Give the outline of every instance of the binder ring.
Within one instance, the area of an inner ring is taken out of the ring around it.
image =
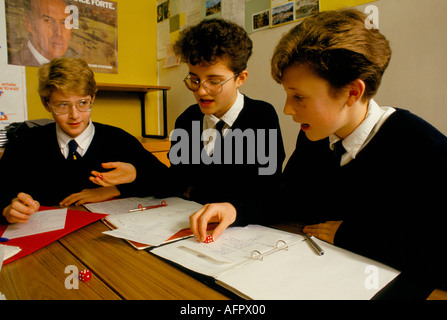
[[[266,252],[263,254],[258,250],[253,250],[251,253],[251,259],[254,260],[259,260],[263,261],[264,256],[266,256],[275,252],[282,250],[288,250],[288,245],[286,241],[282,240],[278,240],[275,245],[275,248],[272,248],[270,251]]]
[[[281,250],[288,250],[288,246],[287,242],[286,242],[283,240],[278,240],[276,243],[276,249]],[[282,247],[281,245],[282,243]]]
[[[260,251],[256,250],[253,250],[251,254],[251,259],[258,260],[264,261],[263,260],[263,255]]]

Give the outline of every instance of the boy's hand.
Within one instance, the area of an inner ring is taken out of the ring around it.
[[[343,221],[326,221],[328,222],[318,224],[305,226],[303,229],[303,232],[310,236],[314,236],[319,239],[327,242],[334,245],[334,241],[335,235],[338,229],[342,222]]]
[[[29,221],[30,216],[39,210],[40,206],[39,202],[34,200],[31,196],[25,193],[19,193],[16,198],[12,200],[11,204],[4,209],[2,213],[3,215],[9,223],[25,223]]]
[[[85,203],[94,202],[98,202],[107,200],[111,199],[120,195],[120,191],[114,186],[109,187],[102,187],[90,189],[85,189],[78,193],[75,193],[69,196],[60,202],[60,205],[65,206],[69,206],[73,204],[77,206],[81,205]]]
[[[200,210],[190,216],[190,227],[197,240],[204,242],[207,236],[207,229],[208,223],[212,223],[217,222],[219,223],[212,233],[213,241],[217,240],[225,229],[233,223],[236,219],[237,213],[235,207],[230,203],[213,203],[204,205]]]
[[[108,163],[103,163],[102,167],[106,169],[114,169],[110,171],[103,173],[96,171],[92,171],[91,173],[93,176],[89,178],[92,182],[96,184],[101,186],[106,187],[133,182],[136,178],[137,173],[136,169],[133,165],[129,163],[117,162],[110,162]]]

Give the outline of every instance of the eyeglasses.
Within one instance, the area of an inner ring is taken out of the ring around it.
[[[86,112],[90,111],[93,105],[93,101],[89,99],[83,99],[73,103],[65,101],[58,101],[51,105],[48,101],[47,104],[53,111],[56,115],[63,115],[69,113],[71,109],[75,106],[78,111],[82,112]]]
[[[183,81],[188,89],[194,92],[197,92],[200,88],[200,86],[203,86],[207,93],[211,95],[216,95],[222,92],[223,86],[226,83],[232,79],[238,76],[238,73],[237,73],[230,78],[222,82],[219,80],[206,80],[201,83],[200,84],[200,80],[196,80],[191,78],[188,74]]]

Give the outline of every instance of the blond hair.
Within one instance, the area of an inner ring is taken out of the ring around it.
[[[59,90],[65,93],[85,96],[89,95],[94,96],[97,91],[96,82],[94,78],[94,72],[90,69],[88,65],[84,60],[78,58],[74,58],[60,57],[62,58],[57,58],[41,66],[38,71],[38,75],[39,83],[38,92],[42,100],[47,102],[53,90]]]

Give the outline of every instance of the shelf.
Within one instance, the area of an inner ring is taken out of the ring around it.
[[[140,99],[141,107],[142,136],[145,138],[149,138],[164,139],[168,137],[167,130],[167,91],[172,88],[168,86],[142,85],[119,84],[109,83],[97,83],[98,91],[107,92],[122,92],[137,93]],[[160,91],[161,89],[163,96],[163,135],[150,135],[146,133],[146,124],[145,117],[146,119],[145,102],[147,93],[153,91]]]

